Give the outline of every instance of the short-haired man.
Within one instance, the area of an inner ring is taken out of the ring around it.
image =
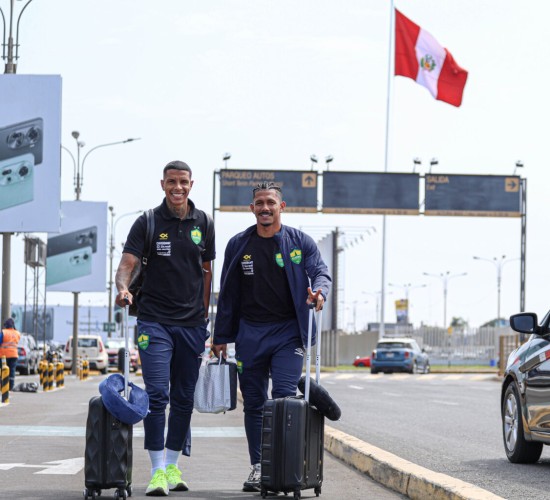
[[[235,342],[240,387],[243,397],[246,433],[252,470],[243,485],[243,491],[260,491],[261,432],[263,405],[268,396],[269,377],[272,377],[272,398],[278,398],[296,395],[297,384],[302,373],[304,350],[307,340],[309,304],[316,303],[316,310],[321,309],[330,289],[331,281],[327,268],[313,239],[301,231],[281,224],[281,214],[286,206],[279,186],[272,183],[261,183],[253,191],[253,198],[250,208],[256,218],[256,224],[230,239],[225,252],[214,334],[213,352],[219,356],[229,342]]]
[[[155,229],[145,277],[140,295],[138,317],[138,341],[144,384],[150,400],[150,413],[144,420],[144,447],[148,450],[152,465],[152,478],[146,490],[147,496],[167,496],[169,491],[186,491],[188,487],[181,477],[177,462],[184,447],[189,430],[194,400],[194,392],[205,342],[209,335],[206,328],[211,282],[211,262],[215,257],[215,241],[213,221],[206,213],[198,209],[188,197],[193,185],[191,169],[185,162],[173,161],[164,166],[161,186],[165,194],[162,204],[154,209]],[[133,275],[139,267],[144,250],[147,230],[147,220],[144,214],[136,220],[130,231],[116,275],[117,296],[116,303],[123,308],[127,301],[132,302],[132,296],[128,289]],[[165,438],[165,409],[170,404],[167,433]]]

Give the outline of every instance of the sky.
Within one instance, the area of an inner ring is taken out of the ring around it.
[[[229,151],[228,169],[310,169],[312,153],[320,159],[317,168],[324,171],[324,157],[332,155],[331,171],[383,172],[386,137],[386,102],[391,96],[388,172],[413,172],[413,157],[421,158],[420,173],[428,173],[431,158],[439,159],[431,173],[511,175],[519,159],[525,166],[516,172],[527,179],[526,309],[543,315],[550,305],[545,293],[549,279],[547,226],[548,142],[545,124],[550,113],[548,94],[550,37],[546,22],[550,9],[547,1],[477,0],[396,0],[395,7],[448,48],[458,63],[469,72],[461,108],[434,100],[427,90],[408,78],[394,77],[388,94],[388,63],[390,2],[379,0],[293,0],[215,0],[205,1],[81,0],[32,1],[20,20],[18,74],[56,74],[62,77],[62,145],[76,154],[72,131],[78,130],[85,145],[82,155],[94,146],[133,137],[141,140],[94,151],[87,160],[81,200],[106,202],[115,208],[117,268],[121,245],[135,216],[119,216],[158,205],[164,196],[159,186],[164,164],[178,158],[192,166],[195,183],[190,197],[198,207],[212,214],[214,171],[225,167],[222,157]],[[447,318],[461,317],[476,327],[497,316],[497,266],[474,258],[507,258],[502,270],[501,315],[505,317],[520,311],[520,218],[386,216],[386,322],[395,320],[394,300],[403,298],[408,285],[411,322],[442,326],[445,301],[440,273],[459,274],[447,282]],[[341,326],[361,328],[377,319],[381,291],[382,215],[285,214],[283,223],[302,228],[317,239],[338,227],[344,234]],[[218,256],[214,271],[221,269],[226,242],[232,235],[255,222],[251,214],[215,212]],[[25,293],[22,234],[12,237],[11,303],[23,303]],[[61,190],[63,202],[75,199],[71,157],[62,151]],[[107,293],[81,293],[80,305],[106,305]],[[47,304],[72,304],[72,293],[51,292]],[[0,0],[0,6],[7,15],[10,1]],[[16,12],[25,4],[17,1]]]

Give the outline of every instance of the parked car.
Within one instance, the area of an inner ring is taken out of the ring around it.
[[[538,461],[542,452],[543,444],[550,444],[550,387],[550,311],[542,320],[539,326],[537,315],[533,313],[520,313],[510,317],[510,327],[521,334],[529,334],[529,338],[509,355],[503,378],[500,400],[504,448],[509,461],[513,463],[534,463]]]
[[[358,367],[370,367],[371,365],[371,357],[369,356],[357,356],[353,363],[353,366]]]
[[[77,352],[80,357],[88,360],[90,369],[100,370],[102,374],[106,374],[108,370],[108,357],[101,335],[79,335],[78,338]],[[65,370],[70,370],[72,366],[73,346],[73,339],[71,336],[66,343],[63,356],[63,361]]]
[[[425,350],[420,348],[418,344],[414,339],[406,337],[389,338],[379,340],[376,347],[373,351],[371,357],[371,373],[375,374],[379,372],[391,373],[395,372],[426,373],[430,373],[430,364],[429,357]]]
[[[41,354],[34,337],[28,334],[21,334],[21,336],[18,345],[18,359],[16,365],[16,371],[23,375],[34,374],[38,372],[38,365],[41,359]]]
[[[106,350],[108,355],[108,366],[118,368],[118,360],[119,350],[125,348],[125,340],[119,338],[115,339],[111,338],[106,340],[105,345]],[[138,370],[140,362],[139,358],[139,354],[138,350],[136,346],[129,343],[130,351],[130,370],[134,372]]]

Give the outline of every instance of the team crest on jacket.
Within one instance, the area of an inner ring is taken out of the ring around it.
[[[275,255],[275,260],[278,266],[282,268],[284,267],[284,263],[282,255],[279,251]]]
[[[199,228],[195,226],[191,231],[190,234],[192,241],[197,245],[201,242],[202,238],[202,233]]]
[[[294,264],[300,264],[302,260],[302,253],[301,249],[295,248],[290,252],[290,256],[291,260]]]

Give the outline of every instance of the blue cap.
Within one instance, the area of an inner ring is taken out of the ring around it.
[[[149,409],[149,399],[145,390],[130,382],[127,384],[131,388],[127,401],[122,395],[124,388],[124,379],[122,375],[118,374],[112,374],[100,383],[99,388],[103,403],[108,411],[120,421],[127,424],[132,425],[137,423],[147,416]]]

